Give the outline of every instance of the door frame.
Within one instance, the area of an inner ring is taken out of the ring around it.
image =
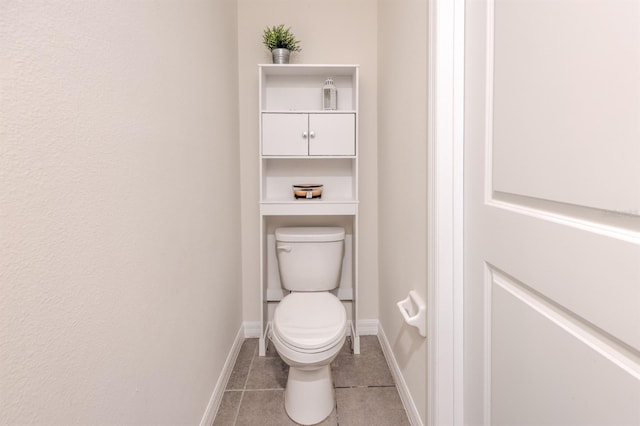
[[[463,198],[464,98],[464,18],[465,0],[429,0],[429,68],[428,121],[429,125],[428,142],[428,260],[428,332],[427,389],[428,411],[427,425],[433,426],[448,425],[464,425],[463,382]]]

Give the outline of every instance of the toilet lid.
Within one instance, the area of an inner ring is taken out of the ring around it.
[[[282,341],[292,347],[308,350],[324,348],[342,337],[345,331],[346,323],[346,314],[345,309],[339,299],[329,292],[293,292],[283,298],[275,310],[272,324],[275,332]]]

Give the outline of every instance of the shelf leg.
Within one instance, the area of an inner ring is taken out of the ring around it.
[[[353,354],[358,355],[360,354],[360,340],[359,336],[355,335],[357,336],[352,336],[352,344]]]
[[[265,356],[266,354],[266,349],[265,338],[263,337],[262,336],[259,340],[259,356]]]

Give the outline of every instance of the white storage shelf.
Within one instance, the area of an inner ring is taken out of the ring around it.
[[[260,340],[260,354],[264,355],[266,338],[273,305],[283,294],[278,281],[274,279],[278,271],[273,255],[274,245],[273,236],[267,237],[267,229],[277,226],[297,226],[303,222],[307,226],[333,226],[337,216],[352,230],[348,241],[349,253],[345,257],[342,281],[336,295],[347,304],[354,335],[353,344],[354,353],[359,353],[358,314],[358,247],[357,243],[358,227],[358,78],[359,69],[357,65],[264,64],[259,66],[259,117],[260,198],[261,306],[262,336]],[[323,184],[322,199],[295,199],[291,187],[297,184]],[[322,110],[322,87],[328,77],[333,79],[337,92],[337,110]]]

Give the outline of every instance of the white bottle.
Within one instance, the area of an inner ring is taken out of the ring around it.
[[[330,77],[326,79],[326,80],[322,90],[323,94],[323,110],[337,110],[337,91],[332,78]]]

